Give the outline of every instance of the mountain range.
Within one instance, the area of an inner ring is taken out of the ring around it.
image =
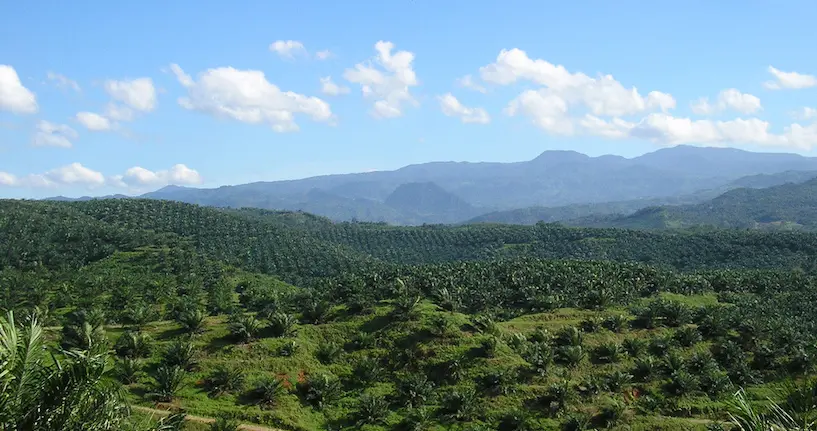
[[[573,151],[546,151],[531,161],[507,163],[434,162],[407,166],[396,170],[320,176],[296,180],[252,183],[208,189],[170,186],[137,197],[171,200],[217,207],[250,207],[281,210],[298,210],[325,216],[336,221],[356,220],[396,224],[451,223],[478,221],[529,223],[631,213],[646,207],[668,204],[696,204],[738,187],[764,187],[806,180],[817,175],[817,159],[788,153],[758,153],[729,148],[677,146],[663,149],[632,158],[610,155],[592,157]],[[57,197],[51,200],[88,200],[90,196],[76,199]]]

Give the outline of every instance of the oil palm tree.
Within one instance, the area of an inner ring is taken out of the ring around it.
[[[103,355],[79,350],[63,351],[48,358],[44,347],[42,327],[33,315],[23,326],[15,321],[13,312],[9,311],[5,317],[0,317],[0,428],[7,430],[51,430],[78,429],[99,431],[120,429],[128,414],[128,410],[118,386],[104,377],[107,358]]]

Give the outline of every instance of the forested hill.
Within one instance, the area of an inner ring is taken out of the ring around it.
[[[726,228],[777,229],[796,229],[813,230],[817,229],[817,177],[803,183],[797,184],[791,183],[763,189],[754,189],[744,188],[732,190],[713,199],[699,204],[691,205],[666,206],[646,208],[628,216],[598,221],[586,221],[586,225],[632,228],[681,228],[693,226],[709,226]]]
[[[529,257],[556,259],[584,259],[645,262],[688,270],[703,268],[811,268],[817,249],[817,235],[779,232],[713,231],[653,232],[613,229],[572,228],[540,223],[534,226],[490,225],[396,227],[373,223],[337,223],[307,214],[254,210],[225,210],[166,201],[129,199],[68,202],[3,201],[0,205],[0,243],[5,249],[0,256],[1,267],[30,268],[40,266],[49,268],[78,267],[104,258],[118,251],[131,251],[141,247],[186,248],[206,257],[251,271],[276,275],[293,282],[308,278],[332,275],[371,265],[419,264],[466,260]]]

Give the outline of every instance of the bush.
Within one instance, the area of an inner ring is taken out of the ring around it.
[[[505,369],[499,369],[497,370],[493,370],[481,377],[479,381],[482,389],[489,394],[494,396],[503,395],[508,395],[514,391],[514,383],[517,381],[518,377],[513,371]]]
[[[554,357],[553,350],[546,344],[542,342],[537,342],[530,344],[525,353],[524,358],[527,362],[531,364],[531,368],[534,373],[542,376],[546,375],[549,368],[553,361]]]
[[[625,351],[633,358],[637,358],[643,355],[647,352],[647,343],[645,340],[637,338],[628,338],[623,341],[622,346]]]
[[[558,346],[582,346],[583,340],[582,333],[575,327],[570,326],[564,328],[558,332],[555,338],[555,344]]]
[[[562,381],[564,382],[551,384],[545,392],[535,401],[547,414],[554,415],[564,410],[573,397],[573,390],[568,380]]]
[[[692,326],[684,326],[675,331],[673,338],[680,346],[685,347],[690,347],[698,342],[702,341],[702,337],[700,333],[696,327]]]
[[[352,337],[351,344],[352,348],[356,350],[361,350],[373,348],[377,345],[377,339],[375,335],[371,333],[361,331],[357,333]]]
[[[559,346],[556,351],[556,357],[559,362],[570,367],[575,367],[580,364],[586,355],[584,349],[579,345]]]
[[[441,401],[441,405],[440,412],[445,416],[451,420],[460,421],[469,421],[475,418],[481,407],[481,401],[478,395],[474,389],[469,387],[453,389],[445,393]]]
[[[187,309],[182,311],[177,315],[176,320],[184,331],[189,334],[195,334],[203,332],[205,325],[205,321],[206,315],[204,311],[198,308],[191,309]]]
[[[607,389],[611,392],[619,392],[628,385],[631,381],[633,377],[631,374],[618,370],[616,370],[609,374],[605,380],[606,385]]]
[[[126,357],[117,362],[116,373],[119,380],[124,384],[132,384],[136,382],[141,372],[141,364],[139,359]]]
[[[593,360],[598,363],[614,363],[621,360],[622,352],[622,348],[618,343],[612,342],[609,342],[598,345],[593,351]]]
[[[369,424],[371,425],[383,423],[389,412],[389,406],[384,397],[369,394],[365,394],[360,397],[356,417],[358,426]]]
[[[269,319],[269,327],[270,332],[273,337],[285,337],[294,335],[295,331],[295,326],[298,320],[292,315],[280,312],[270,314]]]
[[[253,387],[247,395],[248,399],[262,407],[267,408],[275,405],[286,390],[283,382],[281,379],[273,377],[264,377],[254,383]]]
[[[385,371],[379,360],[376,358],[368,356],[361,357],[363,358],[358,359],[353,368],[353,374],[354,378],[359,385],[365,386],[382,381],[385,376]]]
[[[162,364],[168,367],[179,367],[187,371],[193,370],[198,365],[197,352],[192,342],[177,339],[169,345],[163,356]]]
[[[341,346],[334,342],[330,341],[321,343],[316,351],[315,356],[321,363],[326,364],[330,364],[338,360],[342,354],[343,350]]]
[[[143,358],[149,356],[151,351],[151,345],[152,341],[149,335],[139,332],[127,331],[121,335],[114,346],[114,349],[117,355],[124,358]]]
[[[597,317],[590,317],[580,322],[579,326],[582,332],[591,333],[596,332],[602,328],[602,320]]]
[[[498,421],[497,430],[500,431],[532,431],[533,429],[531,414],[527,410],[521,409],[516,409],[502,415]]]
[[[403,405],[409,408],[417,408],[426,404],[433,392],[434,386],[430,383],[425,375],[417,373],[411,373],[397,380],[397,397]]]
[[[602,326],[609,330],[613,332],[621,332],[625,330],[628,324],[629,320],[626,316],[621,314],[609,316],[602,321]]]
[[[637,380],[641,382],[648,382],[655,374],[658,367],[656,359],[652,356],[646,356],[642,357],[637,357],[635,360],[634,367],[632,373]]]
[[[338,380],[333,376],[326,374],[319,374],[309,376],[306,381],[300,384],[299,388],[304,401],[320,409],[338,399],[341,394],[341,386]]]
[[[244,372],[239,367],[231,367],[220,365],[206,379],[205,384],[210,395],[217,395],[229,392],[240,391],[243,387],[245,380]]]
[[[445,315],[437,315],[432,318],[429,326],[429,330],[434,337],[443,338],[449,338],[454,336],[458,333],[457,328],[453,321]]]
[[[283,357],[290,357],[296,354],[299,348],[299,344],[294,340],[290,340],[282,345],[279,350],[279,355]]]
[[[677,396],[682,396],[690,393],[698,389],[699,384],[695,376],[683,370],[673,372],[670,376],[668,381],[664,386],[664,390],[670,394]]]
[[[232,315],[229,324],[229,330],[232,338],[242,343],[246,343],[255,339],[260,333],[262,326],[261,322],[251,315],[245,314]]]
[[[158,400],[164,402],[171,402],[179,390],[183,387],[186,376],[186,372],[182,367],[176,366],[171,366],[163,365],[158,368],[154,376],[151,395]]]

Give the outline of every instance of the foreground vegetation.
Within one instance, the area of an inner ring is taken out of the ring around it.
[[[2,323],[0,419],[6,429],[87,429],[179,429],[181,415],[151,420],[146,409],[178,410],[219,421],[191,426],[232,429],[242,422],[289,430],[350,429],[442,430],[635,429],[766,429],[810,429],[817,389],[813,379],[817,356],[817,274],[813,271],[817,237],[806,233],[719,231],[652,233],[607,229],[576,229],[547,225],[396,228],[378,224],[334,223],[307,214],[213,209],[159,201],[114,200],[71,203],[0,201],[0,308],[11,311]],[[48,404],[55,390],[73,394],[56,405]],[[24,425],[20,418],[37,418],[48,423]]]

